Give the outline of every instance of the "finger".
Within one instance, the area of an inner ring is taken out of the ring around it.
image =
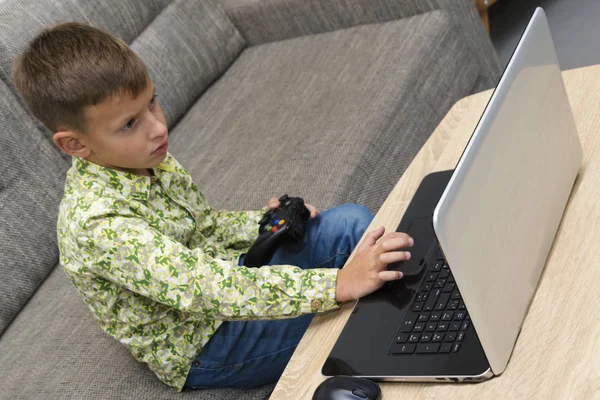
[[[403,273],[400,271],[380,271],[378,274],[379,279],[386,282],[400,279],[403,277]]]
[[[383,238],[381,242],[381,246],[384,251],[398,250],[402,248],[411,247],[414,245],[414,239],[406,234],[402,234],[399,236],[391,236],[389,235]]]
[[[368,233],[363,242],[364,244],[372,247],[383,234],[385,230],[386,229],[382,226]]]
[[[312,218],[316,218],[317,214],[318,216],[318,212],[317,208],[309,204],[305,204],[310,213],[310,217]]]
[[[268,207],[271,208],[275,208],[279,207],[279,201],[275,196],[268,201]]]
[[[379,260],[384,263],[388,264],[397,262],[402,261],[409,260],[411,257],[411,253],[406,251],[399,251],[397,252],[391,252],[383,253],[379,255]]]

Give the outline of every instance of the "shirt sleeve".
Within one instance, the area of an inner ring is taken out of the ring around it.
[[[288,318],[310,313],[320,312],[339,307],[334,298],[338,269],[319,269],[303,270],[297,267],[287,265],[256,268],[239,267],[232,262],[212,257],[199,248],[191,249],[155,230],[140,218],[119,216],[106,216],[88,221],[78,239],[81,246],[85,246],[91,255],[90,266],[93,272],[133,292],[187,313],[218,320],[240,320]]]
[[[237,211],[215,210],[211,207],[211,216],[214,220],[214,231],[209,239],[213,239],[225,248],[242,249],[250,247],[254,242],[258,236],[259,227],[258,223],[268,209],[268,206],[256,211]]]

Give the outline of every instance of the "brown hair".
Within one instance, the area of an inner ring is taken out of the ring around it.
[[[81,23],[72,22],[52,26],[39,33],[13,63],[12,78],[15,86],[34,115],[53,132],[65,129],[72,129],[83,133],[86,129],[84,117],[84,108],[104,101],[116,95],[126,94],[135,98],[147,88],[149,80],[146,68],[141,59],[121,40],[107,32]]]

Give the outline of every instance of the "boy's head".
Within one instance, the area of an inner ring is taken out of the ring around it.
[[[167,130],[165,117],[156,100],[155,90],[142,61],[123,41],[102,30],[80,23],[65,23],[45,29],[33,39],[25,50],[14,62],[12,76],[15,86],[34,115],[44,123],[54,134],[53,139],[57,146],[67,154],[84,158],[97,164],[112,168],[136,173],[147,174],[147,169],[158,165],[166,156]]]

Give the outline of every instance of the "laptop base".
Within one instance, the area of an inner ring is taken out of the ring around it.
[[[387,283],[379,290],[359,300],[338,340],[323,367],[322,372],[325,376],[345,375],[366,377],[379,380],[408,381],[446,381],[456,382],[467,381],[474,382],[487,379],[492,376],[488,362],[473,326],[466,320],[455,320],[454,315],[459,312],[457,300],[451,318],[444,328],[445,335],[453,335],[453,341],[449,344],[445,338],[436,342],[430,337],[422,341],[425,335],[433,336],[434,331],[426,332],[427,322],[423,323],[423,331],[406,330],[401,327],[407,319],[423,314],[424,310],[415,308],[414,303],[431,275],[430,270],[437,267],[435,274],[441,273],[440,262],[444,257],[437,243],[432,224],[433,211],[451,176],[453,171],[444,171],[431,174],[424,178],[407,209],[397,231],[407,232],[416,239],[410,263],[391,264],[388,268],[406,271],[405,277],[401,280]],[[457,288],[451,292],[443,293],[445,303],[449,302],[452,293],[457,293]],[[437,310],[438,318],[445,310],[432,309],[424,313],[428,316]],[[443,286],[437,289],[437,296],[442,296]],[[436,281],[431,282],[431,292],[438,281],[436,275]],[[432,327],[442,323],[440,318]],[[440,353],[442,346],[448,351]],[[460,342],[455,338],[461,333]],[[421,302],[420,308],[429,302]],[[452,346],[456,346],[456,352],[452,351]],[[423,355],[422,351],[432,351]],[[463,321],[467,323],[462,330]]]

